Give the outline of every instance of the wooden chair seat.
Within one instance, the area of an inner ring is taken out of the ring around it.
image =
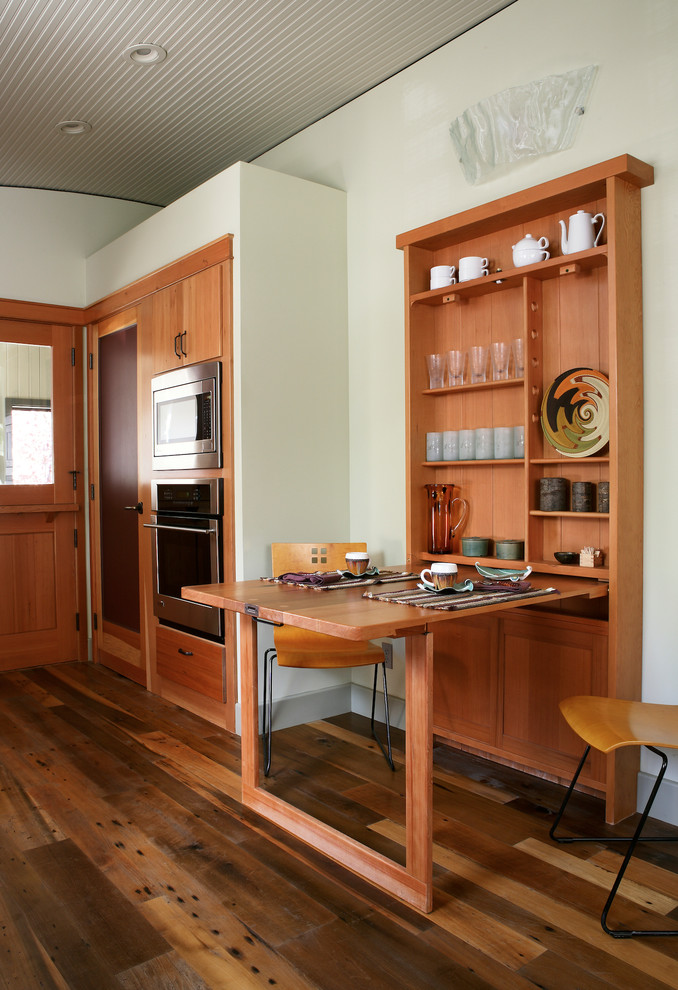
[[[620,747],[632,745],[661,746],[668,748],[678,748],[678,707],[674,706],[619,699],[589,696],[577,696],[563,700],[560,705],[562,713],[573,730],[587,743],[604,754]]]
[[[627,938],[637,936],[667,936],[678,935],[678,930],[657,930],[607,927],[607,917],[637,843],[641,841],[677,841],[663,836],[646,836],[641,834],[668,765],[667,755],[657,747],[678,748],[678,706],[665,705],[620,699],[589,696],[576,696],[562,700],[559,707],[568,724],[585,742],[585,750],[570,784],[550,832],[551,838],[560,843],[589,842],[629,842],[627,850],[601,915],[601,926],[606,933],[616,938]],[[660,758],[661,766],[647,802],[633,834],[629,836],[557,836],[556,831],[592,747],[606,754],[626,746],[644,746]]]
[[[274,628],[274,639],[278,665],[284,667],[325,669],[355,667],[374,664],[383,662],[383,650],[372,643],[359,642],[351,643],[340,638],[289,626],[283,626]]]
[[[266,650],[264,656],[264,700],[265,776],[270,773],[272,746],[272,692],[273,658],[281,667],[313,669],[337,669],[374,665],[374,676],[372,696],[371,730],[391,770],[395,770],[392,756],[386,667],[383,649],[370,642],[353,642],[320,633],[283,625],[274,627],[274,648]],[[345,569],[347,552],[366,552],[366,543],[276,543],[272,543],[272,569],[274,577],[293,572],[311,573]],[[384,746],[375,729],[375,715],[377,676],[380,665],[382,673],[387,746]]]

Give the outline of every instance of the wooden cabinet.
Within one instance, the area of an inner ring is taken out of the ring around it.
[[[222,355],[222,335],[224,296],[224,280],[223,265],[215,265],[186,278],[154,294],[152,302],[152,324],[153,372],[158,373],[188,364],[192,364],[217,358]]]
[[[566,632],[584,617],[557,615],[560,646],[550,645],[543,624],[527,634],[520,649],[504,630],[484,636],[493,659],[480,650],[482,669],[492,683],[485,688],[469,663],[479,635],[476,621],[460,622],[452,654],[449,640],[436,656],[437,678],[449,686],[437,701],[436,727],[439,733],[453,740],[461,724],[459,712],[470,714],[476,728],[463,730],[488,751],[533,769],[568,776],[575,760],[536,725],[529,713],[536,710],[550,727],[559,720],[558,699],[579,689],[628,698],[640,697],[642,584],[642,299],[640,229],[640,188],[653,182],[653,168],[627,155],[399,235],[396,245],[404,251],[406,296],[407,466],[408,505],[407,516],[408,563],[414,569],[435,558],[427,543],[427,483],[448,483],[471,505],[464,534],[490,538],[487,565],[530,566],[553,575],[587,573],[581,566],[563,566],[554,560],[554,551],[600,547],[605,566],[591,570],[591,580],[609,582],[608,609],[596,619],[605,623],[606,634],[595,640],[595,676],[582,675],[580,647],[569,647]],[[541,421],[542,396],[557,376],[576,367],[602,372],[609,381],[609,445],[589,457],[562,456],[545,438]],[[465,384],[429,389],[426,355],[516,339],[524,340],[525,374],[507,380]],[[524,457],[426,462],[426,432],[523,426]],[[553,478],[610,484],[609,511],[545,511],[539,501],[539,480]],[[560,223],[578,210],[604,214],[606,222],[601,244],[588,250],[565,256],[560,251]],[[430,268],[456,264],[467,254],[489,258],[489,276],[430,291]],[[597,780],[608,796],[608,817],[631,812],[636,790],[609,759],[607,775],[599,772]],[[527,234],[550,239],[551,258],[516,269],[511,247]],[[493,552],[497,539],[524,540],[524,558],[514,562],[498,561]],[[446,559],[472,564],[476,558],[463,557],[458,536]],[[558,658],[547,676],[546,661],[556,653]],[[442,697],[450,699],[447,713],[442,710]]]
[[[224,646],[158,624],[156,631],[156,664],[157,672],[161,677],[197,693],[220,702],[226,701],[224,664],[225,658]]]

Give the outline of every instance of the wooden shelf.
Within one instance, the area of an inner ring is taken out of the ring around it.
[[[610,458],[607,454],[606,456],[594,456],[579,458],[570,458],[566,457],[558,458],[530,458],[529,463],[532,465],[557,466],[562,466],[567,465],[572,466],[576,465],[579,466],[587,464],[601,464],[610,463]]]
[[[524,385],[524,378],[510,379],[497,381],[491,380],[484,382],[454,386],[447,386],[442,388],[421,390],[423,395],[431,396],[435,396],[455,394],[467,392],[485,391],[491,389],[513,388]]]
[[[446,461],[426,461],[422,462],[422,467],[432,468],[452,466],[461,467],[488,466],[513,466],[517,465],[524,466],[524,459],[504,458],[499,459],[477,459]]]
[[[546,510],[530,510],[530,516],[541,517],[560,517],[578,519],[609,519],[609,513],[597,512],[580,512],[567,510],[544,511]]]
[[[526,277],[535,278],[543,280],[567,276],[607,265],[607,245],[602,245],[590,250],[566,256],[558,256],[536,264],[491,273],[487,276],[458,284],[414,294],[410,297],[410,305],[424,304],[430,306],[439,306],[460,303],[471,297],[518,287]]]

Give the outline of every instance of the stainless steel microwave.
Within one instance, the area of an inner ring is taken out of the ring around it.
[[[210,362],[184,367],[156,376],[152,380],[153,452],[152,466],[154,470],[217,468],[222,466],[221,433],[221,362]]]

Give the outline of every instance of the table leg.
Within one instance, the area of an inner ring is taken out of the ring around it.
[[[258,715],[257,623],[248,617],[240,615],[242,786],[242,804],[283,828],[356,874],[384,889],[417,908],[428,913],[432,908],[432,670],[433,651],[431,635],[416,635],[407,639],[406,703],[407,707],[406,794],[406,863],[405,867],[296,808],[260,786]]]
[[[258,695],[258,642],[256,621],[242,613],[239,617],[241,673],[241,757],[243,794],[246,788],[257,788],[259,784],[259,728]]]
[[[406,645],[406,813],[407,857],[406,862],[408,873],[428,886],[427,912],[432,909],[432,765],[433,634],[409,636]]]

